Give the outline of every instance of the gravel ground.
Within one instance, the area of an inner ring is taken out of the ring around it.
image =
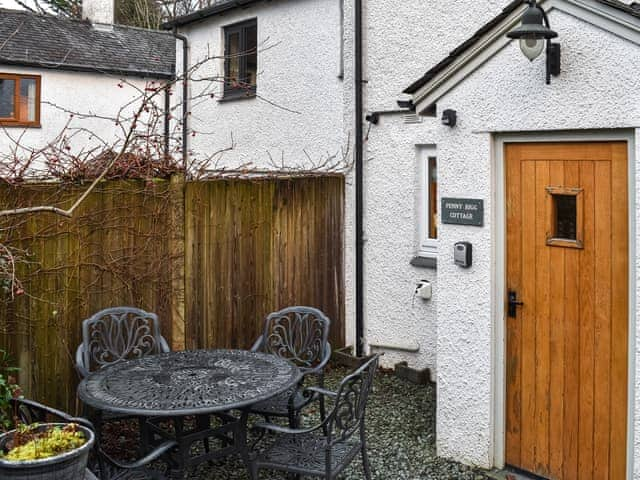
[[[367,438],[373,478],[378,480],[489,480],[483,472],[460,464],[435,457],[435,388],[431,386],[418,386],[402,380],[388,373],[381,372],[377,375],[372,395],[369,399],[367,415]],[[215,465],[203,464],[187,477],[191,480],[247,480],[248,476],[245,468],[238,458],[231,457]],[[342,480],[364,479],[361,460],[358,456],[342,476]],[[341,378],[347,374],[347,370],[340,368],[328,370],[326,382],[328,388],[335,389]],[[129,449],[119,428],[119,439],[105,433],[107,443]],[[285,480],[286,476],[274,471],[262,471],[260,479]],[[311,411],[304,420],[305,425],[311,425],[317,419],[317,412]]]

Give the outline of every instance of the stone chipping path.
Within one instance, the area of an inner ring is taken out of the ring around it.
[[[372,476],[376,480],[486,480],[490,478],[481,471],[435,457],[435,388],[431,386],[420,386],[409,383],[387,373],[378,373],[373,393],[369,400],[367,423],[368,450],[372,466]],[[248,479],[245,469],[237,459],[231,458],[216,466],[202,465],[188,478],[196,480],[243,480]],[[341,480],[359,480],[364,478],[359,456],[341,477]],[[348,373],[344,368],[335,368],[328,371],[326,382],[328,388],[334,389],[341,378]],[[274,471],[262,471],[260,479],[285,480],[286,476]],[[304,423],[310,426],[314,418],[306,418]]]

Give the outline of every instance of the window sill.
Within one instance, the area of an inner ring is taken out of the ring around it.
[[[412,266],[419,268],[437,269],[437,258],[434,256],[425,256],[417,255],[411,259],[410,264]]]
[[[41,128],[41,124],[39,123],[35,123],[13,122],[0,122],[0,127],[5,128]]]
[[[218,102],[222,103],[235,101],[239,101],[244,100],[253,99],[257,96],[255,92],[242,92],[238,93],[227,93],[222,97],[218,98]]]

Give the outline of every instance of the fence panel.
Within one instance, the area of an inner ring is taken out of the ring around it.
[[[9,350],[20,368],[19,380],[27,395],[51,405],[74,412],[78,377],[74,367],[74,352],[80,341],[81,321],[102,308],[121,305],[136,306],[159,314],[163,333],[175,348],[249,348],[260,333],[265,314],[289,305],[310,305],[322,309],[332,320],[331,342],[335,347],[344,345],[343,233],[344,179],[338,176],[310,178],[254,180],[223,180],[185,183],[177,176],[171,181],[105,181],[89,196],[70,220],[50,213],[0,218],[1,243],[24,249],[25,258],[19,264],[18,275],[26,293],[14,296],[0,288],[0,347]],[[44,185],[0,186],[0,208],[46,204],[67,208],[84,189]]]
[[[186,343],[189,348],[248,348],[261,332],[264,316],[270,312],[291,305],[309,305],[322,309],[332,319],[331,340],[334,346],[344,346],[343,232],[344,180],[340,175],[308,178],[250,180],[221,180],[187,183],[185,202],[185,262],[186,282],[185,289]]]
[[[71,219],[45,213],[0,219],[1,242],[24,248],[27,263],[21,263],[18,272],[26,293],[12,299],[9,292],[3,292],[0,314],[0,348],[8,349],[18,362],[20,382],[27,394],[51,405],[72,410],[75,405],[75,393],[78,377],[74,369],[74,352],[80,341],[81,321],[102,308],[121,305],[132,305],[158,313],[167,336],[171,337],[171,265],[168,247],[167,216],[170,209],[169,181],[154,181],[151,185],[138,181],[110,181],[102,184],[87,199]],[[0,205],[4,207],[46,204],[68,207],[83,189],[77,188],[61,190],[58,185],[46,184],[0,188]]]

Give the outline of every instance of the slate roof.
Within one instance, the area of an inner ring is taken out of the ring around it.
[[[233,9],[245,7],[263,0],[213,0],[212,5],[210,6],[190,14],[177,17],[171,21],[163,24],[161,28],[168,30],[177,27],[205,19],[212,16],[220,14]]]
[[[523,3],[525,3],[524,0],[512,0],[503,10],[500,14],[491,20],[477,31],[468,39],[450,52],[448,56],[429,70],[420,78],[407,87],[403,93],[411,94],[416,93],[420,88],[426,84],[455,61],[460,56],[477,42],[488,32],[498,25]],[[622,11],[640,19],[640,3],[626,4],[619,0],[597,0],[598,2]]]
[[[170,33],[115,25],[111,30],[96,29],[88,21],[81,21],[23,11],[0,9],[0,64],[79,71],[112,73],[133,76],[157,78],[172,78],[175,70],[175,39]]]

